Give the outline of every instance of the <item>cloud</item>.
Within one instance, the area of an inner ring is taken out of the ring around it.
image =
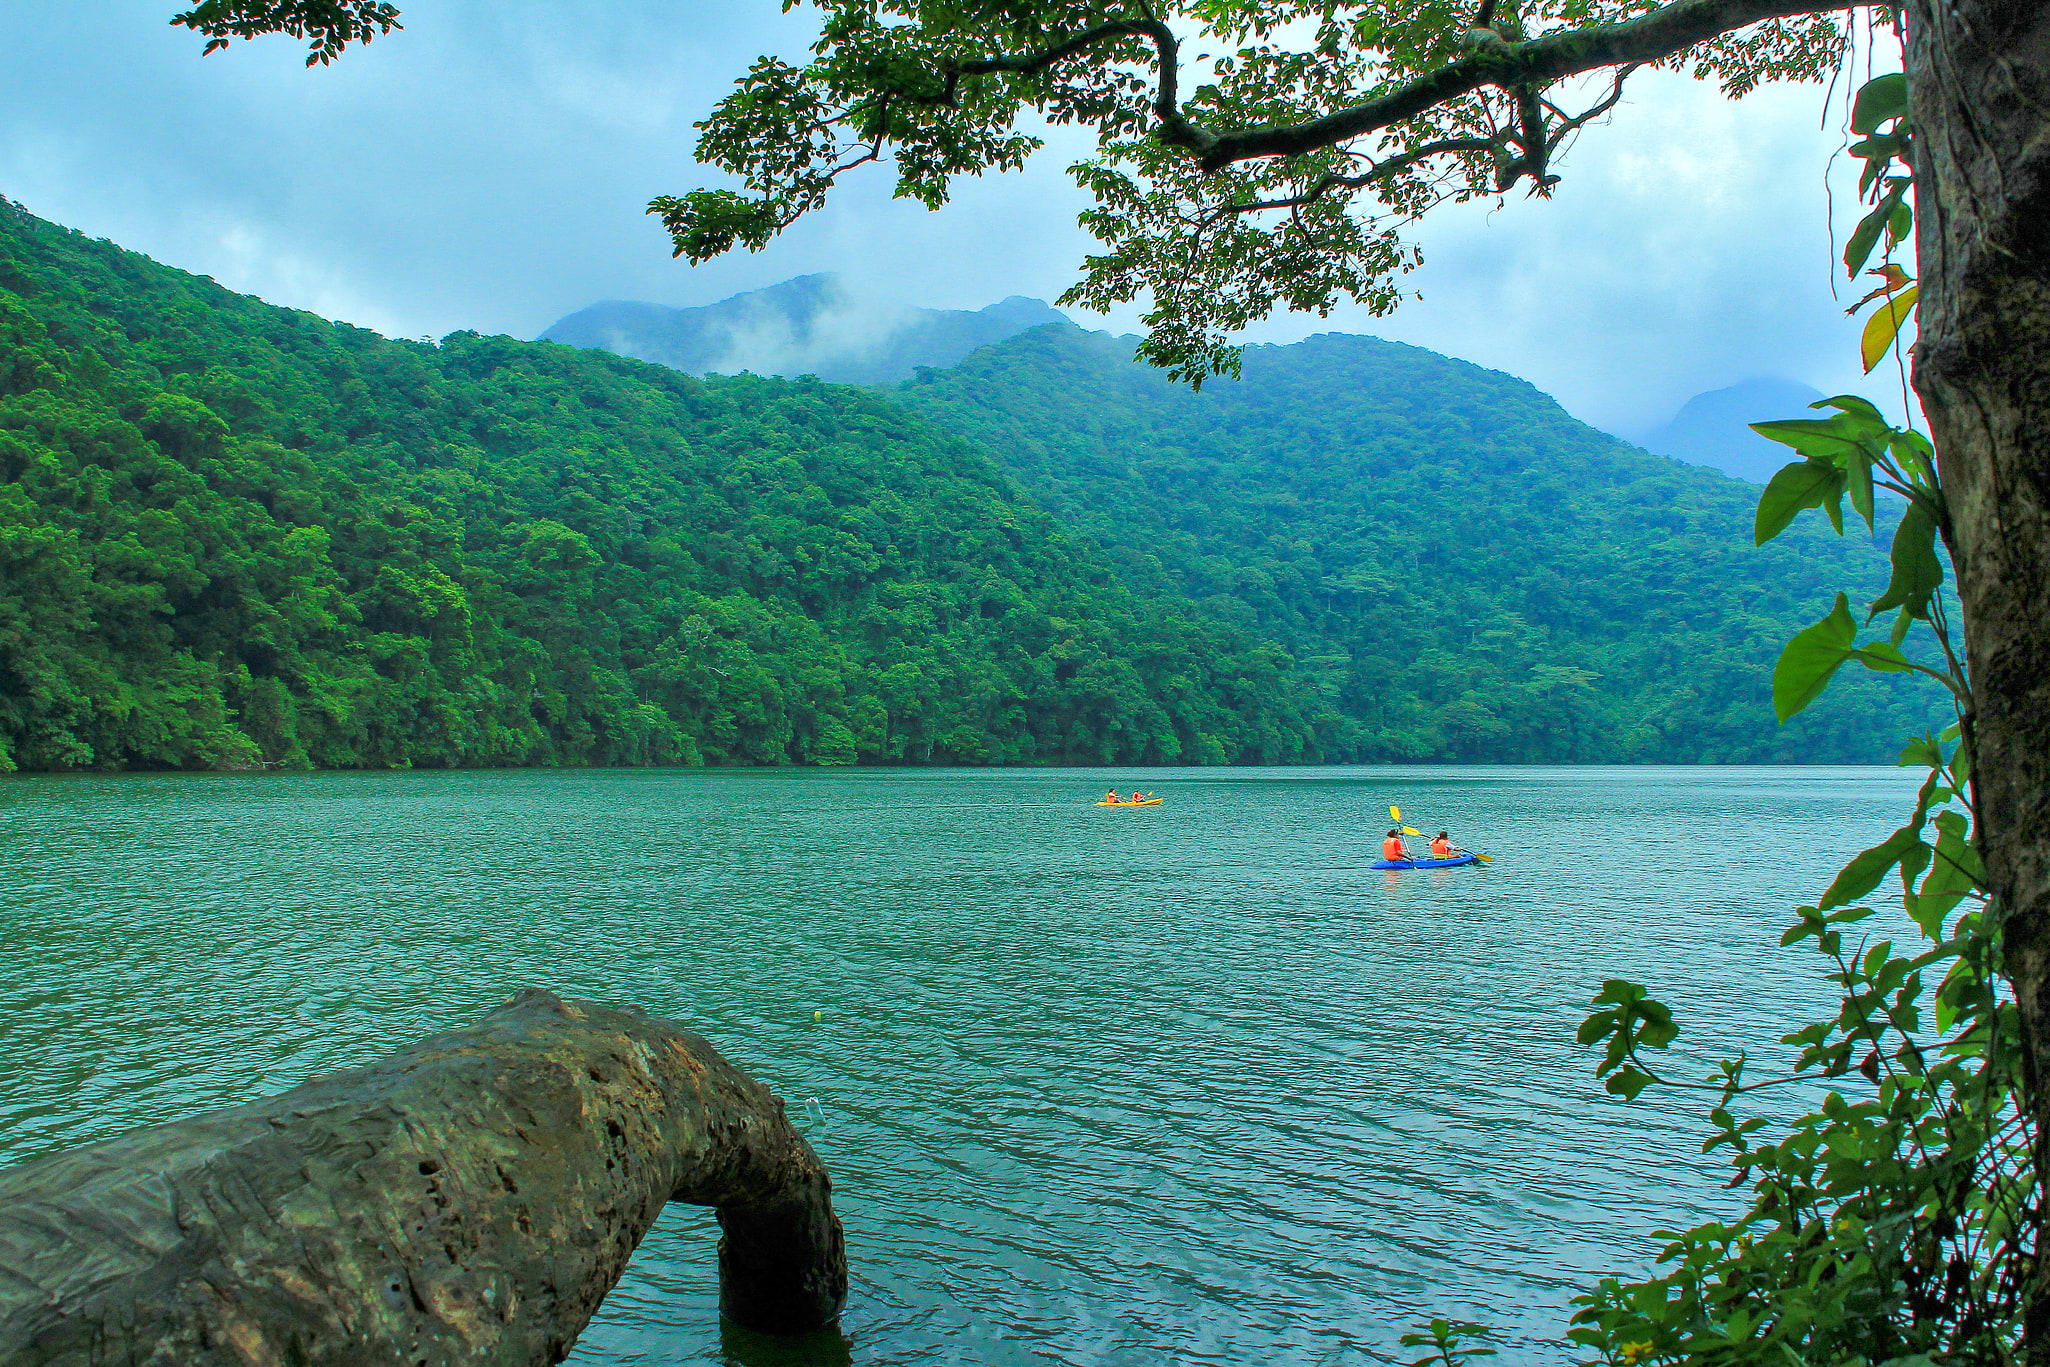
[[[978,308],[1009,295],[1058,296],[1093,245],[1074,222],[1086,199],[1061,172],[1086,143],[1065,128],[1024,173],[965,182],[941,214],[893,198],[887,172],[862,176],[769,249],[691,268],[675,261],[646,201],[712,181],[691,159],[695,122],[760,52],[801,57],[809,22],[757,0],[570,0],[546,5],[430,0],[404,6],[406,27],[324,69],[305,70],[297,44],[270,38],[201,60],[196,36],[166,24],[173,0],[0,0],[10,41],[0,53],[0,191],[41,214],[272,300],[411,337],[468,328],[533,336],[557,318],[604,298],[693,306],[802,274],[835,271],[875,307]],[[1396,337],[1528,377],[1583,416],[1618,430],[1650,427],[1692,394],[1764,373],[1873,393],[1853,368],[1854,332],[1829,294],[1822,168],[1838,140],[1816,130],[1819,88],[1768,89],[1734,106],[1691,80],[1649,72],[1634,79],[1632,100],[1570,154],[1556,201],[1466,206],[1423,225],[1426,265],[1411,281],[1424,295],[1391,318],[1287,316],[1259,326],[1253,340],[1286,340],[1334,328]],[[1134,312],[1081,322],[1130,330]]]

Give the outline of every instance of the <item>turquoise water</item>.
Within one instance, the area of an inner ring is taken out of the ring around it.
[[[709,1212],[671,1208],[571,1359],[575,1363],[1340,1364],[1407,1360],[1397,1335],[1436,1313],[1495,1325],[1503,1364],[1563,1364],[1567,1299],[1596,1272],[1642,1267],[1659,1227],[1725,1208],[1687,1108],[1606,1100],[1572,1034],[1602,977],[1655,983],[1699,1051],[1766,1045],[1826,997],[1804,964],[1773,948],[1792,904],[1813,898],[1847,854],[1884,836],[1912,795],[1912,778],[1885,769],[1361,769],[1190,771],[629,771],[10,778],[0,787],[0,1164],[275,1091],[474,1017],[526,985],[644,1007],[687,1023],[783,1095],[835,1175],[855,1282],[841,1332],[792,1347],[720,1328]],[[1387,873],[1366,869],[1392,801],[1416,823],[1498,855],[1493,867]],[[1112,811],[1089,805],[1111,783],[1165,793],[1163,807]]]

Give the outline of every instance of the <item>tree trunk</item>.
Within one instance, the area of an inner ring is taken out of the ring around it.
[[[1914,380],[1930,422],[1952,523],[1945,532],[1957,571],[1976,712],[1971,719],[1978,835],[2023,1021],[2039,1175],[2050,1171],[2043,1144],[2050,1135],[2050,7],[2041,0],[1914,0],[1909,13],[1911,110],[1916,138],[1917,239],[1922,285]],[[2025,1335],[2030,1362],[2050,1365],[2050,1274],[2039,1239],[2026,1305]]]
[[[363,1367],[367,1364],[520,1367],[561,1361],[669,1199],[716,1206],[727,1235],[721,1242],[722,1304],[735,1321],[770,1333],[820,1329],[836,1315],[847,1288],[843,1246],[825,1172],[776,1099],[689,1032],[634,1011],[605,1009],[530,990],[470,1028],[433,1037],[368,1066],[318,1079],[266,1100],[149,1128],[0,1172],[0,1362],[12,1367],[129,1363],[142,1367]]]

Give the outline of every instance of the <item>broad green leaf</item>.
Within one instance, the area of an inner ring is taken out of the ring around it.
[[[1943,570],[1935,549],[1936,526],[1919,501],[1908,505],[1895,532],[1891,550],[1892,574],[1885,592],[1871,604],[1867,620],[1888,609],[1901,607],[1911,616],[1927,617],[1929,601],[1942,584]]]
[[[1956,887],[1971,889],[1984,887],[1985,873],[1976,851],[1969,842],[1969,820],[1958,811],[1943,811],[1933,819],[1940,833],[1936,848],[1936,856],[1929,878],[1930,885],[1940,882],[1941,891]],[[1924,885],[1924,893],[1930,891],[1929,883]]]
[[[1800,712],[1822,692],[1831,677],[1852,652],[1857,630],[1845,595],[1839,591],[1834,608],[1824,619],[1796,634],[1781,653],[1773,674],[1773,700],[1778,719],[1783,723]]]
[[[1883,881],[1887,872],[1899,863],[1908,850],[1922,844],[1918,826],[1900,828],[1880,844],[1860,852],[1838,873],[1818,903],[1820,909],[1845,906],[1867,895]]]
[[[1856,395],[1838,395],[1810,403],[1811,408],[1835,408],[1843,414],[1845,418],[1826,421],[1851,423],[1849,433],[1861,437],[1880,438],[1893,431],[1885,416],[1869,401]],[[1898,273],[1899,267],[1888,267],[1892,271]],[[1905,282],[1903,273],[1900,278]]]
[[[1918,766],[1935,768],[1942,764],[1942,755],[1936,743],[1929,736],[1913,737],[1904,747],[1897,762],[1898,767],[1911,767]]]
[[[1899,205],[1905,182],[1890,177],[1890,187],[1877,204],[1855,227],[1846,245],[1844,259],[1849,276],[1854,277],[1862,270],[1891,220],[1894,209]]]
[[[1750,424],[1752,429],[1771,440],[1793,447],[1802,454],[1818,460],[1834,462],[1863,450],[1859,441],[1861,425],[1847,415],[1840,414],[1826,419],[1796,419],[1776,420]]]
[[[1904,893],[1912,893],[1917,879],[1927,867],[1934,852],[1927,844],[1918,840],[1917,844],[1907,851],[1900,860],[1899,871]]]
[[[1847,489],[1853,508],[1867,524],[1868,530],[1874,530],[1874,498],[1872,468],[1873,459],[1870,453],[1862,448],[1855,455],[1848,458],[1845,469]]]
[[[1754,525],[1755,544],[1762,545],[1783,531],[1802,510],[1819,506],[1841,475],[1834,467],[1814,461],[1802,461],[1785,466],[1771,478],[1760,498]]]
[[[1934,483],[1934,468],[1933,449],[1927,439],[1916,431],[1893,431],[1889,438],[1889,449],[1903,472],[1924,482]]]
[[[1912,672],[1913,665],[1898,646],[1888,642],[1869,642],[1859,647],[1855,654],[1859,662],[1872,671],[1885,673]]]
[[[1860,348],[1863,367],[1866,372],[1873,370],[1893,347],[1901,329],[1914,309],[1919,287],[1911,285],[1882,303],[1868,320],[1862,334]]]
[[[1604,1085],[1607,1092],[1633,1101],[1653,1081],[1649,1075],[1635,1068],[1625,1067],[1608,1077]]]
[[[1876,77],[1860,88],[1854,100],[1850,131],[1860,135],[1868,135],[1876,131],[1880,125],[1906,114],[1908,106],[1908,87],[1905,73],[1896,72]]]

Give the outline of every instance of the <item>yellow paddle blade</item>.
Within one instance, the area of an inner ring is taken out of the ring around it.
[[[1391,819],[1400,822],[1401,820],[1401,812],[1399,807],[1392,805],[1389,808]]]
[[[1406,836],[1419,836],[1422,834],[1418,829],[1405,825],[1400,828]]]
[[[1485,854],[1476,853],[1476,858],[1481,862],[1485,864],[1492,864],[1492,856]]]

